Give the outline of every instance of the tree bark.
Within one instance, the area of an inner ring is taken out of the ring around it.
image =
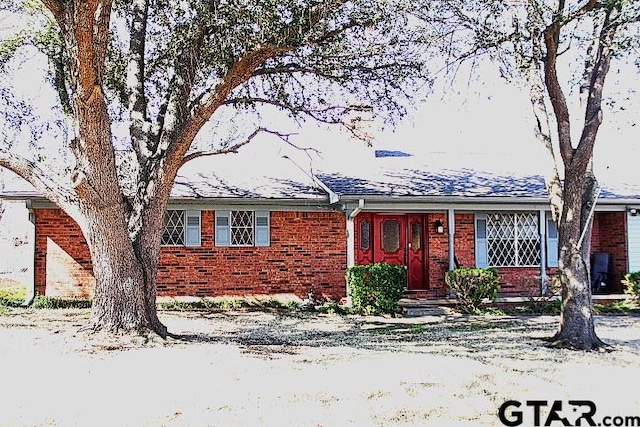
[[[151,330],[166,338],[167,330],[157,317],[156,304],[156,286],[159,249],[154,251],[136,251],[129,237],[122,213],[118,207],[99,210],[91,209],[86,212],[88,225],[87,238],[93,262],[93,268],[96,284],[92,317],[88,325],[82,329],[94,331],[105,331],[115,333],[145,333]],[[145,230],[144,236],[158,235],[158,247],[160,230]]]
[[[595,200],[592,184],[585,186],[585,182],[596,183],[583,171],[569,169],[566,174],[564,189],[564,200],[561,219],[559,225],[559,268],[561,272],[562,294],[562,305],[559,330],[550,340],[552,346],[586,350],[592,350],[607,346],[596,336],[590,285],[590,233],[593,218],[589,216],[589,210]],[[580,241],[583,231],[585,237]]]

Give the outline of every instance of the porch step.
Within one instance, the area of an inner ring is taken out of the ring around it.
[[[399,301],[399,306],[404,316],[409,317],[434,316],[446,316],[452,314],[451,307],[455,304],[455,300],[443,299],[431,300],[433,299],[416,299],[404,298]]]
[[[429,307],[423,307],[421,308],[417,307],[413,307],[403,308],[402,312],[405,317],[412,317],[435,316],[447,316],[451,314],[451,310],[449,307],[435,306]]]

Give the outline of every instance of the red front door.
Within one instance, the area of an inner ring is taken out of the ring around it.
[[[407,270],[407,284],[409,290],[427,289],[426,259],[427,251],[424,226],[425,216],[420,214],[397,215],[393,214],[382,214],[362,213],[357,217],[356,226],[356,261],[360,266],[380,262],[405,266]]]
[[[374,215],[374,262],[384,262],[396,265],[406,265],[406,224],[404,215]]]

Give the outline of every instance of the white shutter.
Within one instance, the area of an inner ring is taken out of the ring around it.
[[[201,222],[200,211],[186,211],[186,231],[185,246],[201,246]]]
[[[230,246],[230,226],[229,219],[230,213],[227,209],[223,211],[216,211],[215,226],[215,246]]]
[[[487,231],[487,219],[486,214],[476,214],[475,223],[475,247],[476,267],[489,267],[488,254]]]
[[[555,223],[552,219],[547,219],[547,225],[546,229],[547,233],[547,267],[558,267],[558,231],[557,227]]]
[[[628,252],[628,266],[629,272],[635,272],[640,271],[640,215],[635,215],[627,214]]]
[[[270,211],[255,211],[255,246],[270,246]]]

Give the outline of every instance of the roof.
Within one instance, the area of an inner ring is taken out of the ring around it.
[[[478,198],[531,199],[542,200],[548,198],[545,177],[540,172],[544,170],[544,159],[534,155],[483,153],[449,153],[437,152],[412,154],[406,150],[360,150],[349,154],[343,162],[327,158],[316,175],[328,188],[343,198],[371,196],[408,199],[414,197],[474,199]],[[611,201],[618,200],[640,199],[640,183],[601,180],[602,191],[600,197]]]
[[[367,177],[337,172],[320,173],[318,177],[332,190],[340,195],[364,196],[368,195],[383,196],[439,196],[472,197],[482,196],[493,197],[535,197],[542,198],[547,196],[544,177],[537,175],[524,175],[520,176],[496,174],[463,168],[458,170],[446,169],[437,170],[405,168],[394,170],[386,170]]]
[[[203,157],[188,161],[178,172],[171,193],[171,198],[182,200],[240,199],[254,202],[259,200],[300,202],[304,203],[313,202],[325,203],[329,200],[327,192],[321,188],[322,184],[316,181],[313,175],[277,150],[262,146],[257,142],[255,147],[249,146],[237,153]],[[42,195],[28,183],[13,173],[6,171],[5,185],[0,197],[8,199],[43,199]]]
[[[284,156],[269,155],[248,150],[240,153],[198,158],[187,163],[178,171],[171,194],[173,198],[185,199],[240,198],[246,199],[319,200],[326,200],[327,193],[320,189],[313,176]]]
[[[540,173],[542,160],[529,154],[455,153],[413,152],[405,148],[385,150],[376,149],[359,144],[338,143],[324,152],[312,155],[289,146],[265,141],[255,141],[256,146],[249,145],[236,154],[203,157],[190,161],[179,170],[171,194],[173,200],[190,200],[211,201],[230,198],[239,203],[281,203],[293,202],[326,204],[369,197],[394,201],[418,200],[423,197],[432,200],[455,200],[461,203],[516,201],[520,203],[544,203],[548,197],[544,177]],[[614,204],[640,203],[640,183],[602,180],[601,201]],[[41,197],[29,185],[16,177],[7,181],[2,197],[29,199]]]

